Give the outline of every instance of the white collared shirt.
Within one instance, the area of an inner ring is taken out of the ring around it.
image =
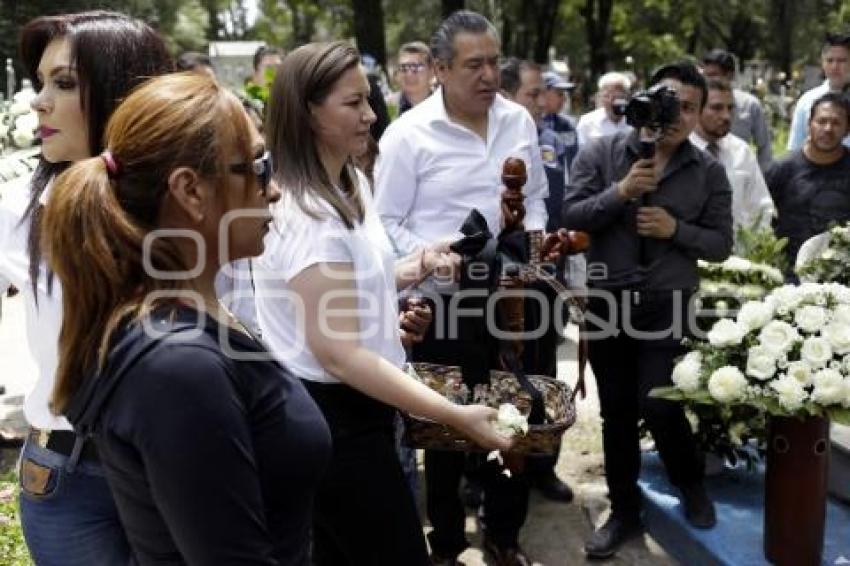
[[[625,116],[616,122],[611,121],[604,108],[600,107],[592,111],[581,116],[576,127],[580,146],[583,146],[589,142],[597,138],[610,136],[622,132],[628,132],[633,128],[626,123]]]
[[[507,157],[519,157],[526,163],[528,180],[524,187],[526,214],[524,221],[526,230],[543,230],[548,220],[544,200],[548,195],[548,186],[539,147],[537,129],[526,109],[497,95],[488,112],[487,141],[465,127],[449,119],[445,110],[442,89],[437,89],[434,94],[390,124],[380,140],[380,152],[375,169],[375,208],[399,256],[441,240],[461,237],[459,229],[473,207],[482,214],[494,236],[499,233],[501,216],[502,166]]]
[[[354,274],[354,291],[357,302],[358,338],[361,346],[400,368],[405,360],[398,323],[398,308],[393,249],[375,212],[367,178],[358,170],[357,180],[365,212],[363,222],[348,230],[338,215],[327,202],[312,198],[308,199],[308,207],[321,213],[317,219],[303,210],[284,188],[281,200],[274,206],[275,222],[283,228],[279,234],[275,229],[266,235],[264,253],[254,261],[254,281],[256,288],[256,309],[264,340],[270,347],[272,354],[300,378],[315,382],[339,383],[339,378],[325,370],[307,345],[305,335],[306,316],[339,317],[351,313],[335,311],[328,305],[326,311],[317,315],[304,311],[303,305],[290,287],[290,281],[312,265],[319,265],[328,277],[335,277],[333,264],[351,264]]]
[[[58,338],[62,320],[62,295],[59,280],[54,277],[52,283],[52,292],[48,293],[48,270],[43,260],[40,265],[37,288],[34,294],[29,273],[29,261],[28,244],[30,221],[23,218],[30,196],[29,178],[23,178],[5,186],[0,204],[0,278],[4,284],[0,289],[0,293],[5,292],[9,283],[19,289],[25,302],[26,314],[26,332],[29,349],[38,369],[38,375],[33,389],[26,397],[24,404],[24,415],[30,425],[47,430],[61,429],[70,430],[72,425],[63,417],[54,415],[49,408],[49,400],[52,394],[58,361]],[[52,182],[41,195],[41,203],[46,204]]]
[[[768,227],[775,214],[775,208],[754,152],[746,142],[731,134],[727,134],[717,142],[719,150],[718,159],[725,169],[733,192],[732,201],[733,224],[736,229],[740,227],[751,228],[758,222],[758,227]],[[690,141],[699,149],[707,151],[708,142],[694,130],[690,136]]]

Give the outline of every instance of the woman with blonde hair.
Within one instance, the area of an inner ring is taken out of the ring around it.
[[[314,491],[330,454],[330,437],[323,417],[301,383],[272,358],[262,344],[219,304],[214,289],[214,274],[227,262],[261,253],[272,218],[268,206],[280,196],[262,139],[236,97],[210,78],[194,73],[182,73],[155,78],[134,91],[115,112],[107,126],[104,153],[75,164],[57,179],[41,235],[50,264],[65,289],[59,365],[51,406],[67,416],[83,439],[93,435],[136,560],[142,564],[309,564],[309,522]]]

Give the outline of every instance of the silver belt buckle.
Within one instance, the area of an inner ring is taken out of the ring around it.
[[[641,292],[637,290],[633,290],[635,291],[632,291],[632,299],[635,306],[640,305],[641,301]]]

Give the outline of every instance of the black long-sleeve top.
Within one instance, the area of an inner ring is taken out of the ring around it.
[[[765,179],[778,213],[774,223],[777,236],[789,238],[787,249],[789,267],[793,269],[799,249],[807,239],[827,230],[832,222],[841,223],[850,220],[850,150],[845,150],[843,156],[833,163],[824,165],[809,161],[800,149],[775,162],[765,175]]]
[[[199,325],[196,311],[181,307],[155,311],[148,326],[166,338],[156,339],[136,323],[125,328],[114,342],[105,369],[75,397],[67,414],[80,433],[92,433],[134,555],[140,564],[247,565],[308,565],[313,495],[330,457],[330,435],[323,417],[300,381],[271,359],[266,349],[252,338],[207,319]],[[255,362],[226,357],[222,345],[241,356],[259,357]]]
[[[625,177],[640,154],[640,144],[637,131],[596,139],[580,150],[573,164],[562,211],[566,228],[587,231],[592,239],[587,255],[588,284],[593,287],[668,290],[695,288],[698,284],[697,259],[720,261],[729,256],[732,246],[731,190],[723,167],[706,153],[699,150],[686,140],[677,149],[667,164],[656,190],[644,198],[624,201],[618,196],[616,184]],[[636,232],[636,211],[641,206],[661,206],[677,220],[677,230],[671,239],[641,238]]]

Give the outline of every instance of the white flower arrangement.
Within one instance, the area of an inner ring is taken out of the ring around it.
[[[705,340],[687,340],[692,350],[677,363],[672,374],[673,386],[653,390],[652,396],[682,401],[725,406],[741,405],[752,407],[762,413],[778,415],[825,415],[835,421],[850,424],[850,289],[835,283],[805,283],[798,286],[787,285],[776,289],[761,301],[745,303],[735,319],[722,318],[714,323]]]
[[[816,235],[803,243],[797,255],[795,271],[802,281],[817,282],[836,282],[844,284],[850,283],[850,228],[847,224],[834,226],[824,233]]]
[[[26,79],[22,90],[13,95],[12,100],[5,111],[0,111],[0,149],[7,147],[22,149],[31,148],[35,141],[35,131],[38,125],[38,117],[31,107],[31,102],[37,95]]]
[[[781,271],[775,267],[737,256],[732,256],[720,263],[712,263],[699,260],[698,267],[700,278],[699,296],[700,318],[709,322],[729,316],[748,302],[757,303],[771,290],[783,284],[784,279]],[[754,324],[761,326],[765,317],[764,313],[747,313],[743,322],[746,328]]]

